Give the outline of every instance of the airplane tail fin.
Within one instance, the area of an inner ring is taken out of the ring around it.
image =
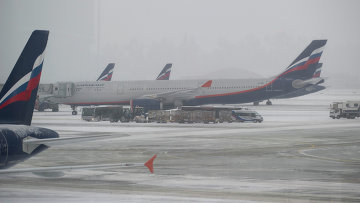
[[[169,80],[171,71],[172,64],[170,63],[166,64],[165,66],[160,73],[156,79],[157,80]]]
[[[156,157],[157,157],[156,153],[154,156],[147,161],[144,165],[145,166],[148,168],[151,173],[155,172],[154,171],[153,167],[153,163]]]
[[[47,43],[49,31],[39,30],[34,30],[24,48],[13,69],[2,89],[0,93],[0,123],[5,124],[20,124],[29,125],[31,124],[32,116],[36,98],[44,59],[44,53]]]
[[[323,50],[327,42],[327,40],[313,40],[297,58],[287,67],[285,71],[278,76],[278,77],[295,79],[302,79],[304,80],[312,78],[318,66],[319,61],[323,52]]]
[[[101,74],[97,80],[98,81],[111,81],[112,76],[114,67],[115,65],[115,63],[109,63]]]

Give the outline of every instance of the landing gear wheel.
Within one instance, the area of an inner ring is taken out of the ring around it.
[[[77,111],[73,110],[75,111],[72,111],[72,115],[77,115]]]
[[[59,111],[59,107],[57,106],[53,108],[52,107],[52,112],[58,112]]]
[[[254,107],[255,106],[258,106],[259,104],[259,102],[253,102]]]
[[[272,102],[269,100],[267,100],[266,105],[272,105]]]
[[[39,112],[43,112],[45,109],[45,105],[41,104],[40,103],[38,110]]]

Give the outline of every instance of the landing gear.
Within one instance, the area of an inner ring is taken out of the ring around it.
[[[52,109],[52,112],[58,112],[59,110],[59,105],[57,104],[55,104]]]
[[[257,102],[253,102],[254,107],[255,106],[258,106],[259,104],[258,100]]]
[[[183,106],[183,101],[181,100],[176,100],[174,103],[174,107],[179,109],[180,108]]]
[[[71,107],[73,111],[72,110],[72,115],[77,115],[76,106],[71,106]]]
[[[159,107],[160,110],[163,110],[163,102],[164,101],[160,100]]]
[[[272,105],[272,102],[269,100],[267,100],[266,105]]]

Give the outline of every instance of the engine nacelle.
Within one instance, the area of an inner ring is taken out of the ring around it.
[[[322,78],[310,78],[312,79],[305,80],[297,79],[292,82],[292,86],[297,89],[299,89],[309,85],[316,85],[324,82],[324,79]]]
[[[75,90],[75,84],[71,82],[57,82],[53,87],[53,93],[54,97],[61,97],[59,98],[69,97],[73,95]]]

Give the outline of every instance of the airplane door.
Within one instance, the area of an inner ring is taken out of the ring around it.
[[[117,94],[120,95],[124,94],[125,90],[124,84],[123,83],[119,83],[121,84],[118,84],[117,90]]]

